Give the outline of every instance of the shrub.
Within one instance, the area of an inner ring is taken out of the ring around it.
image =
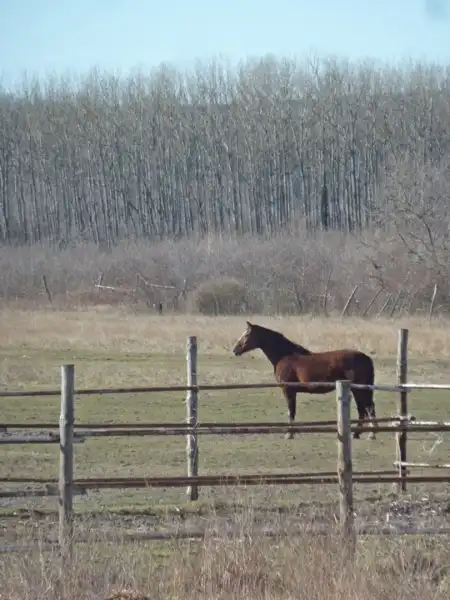
[[[245,310],[247,303],[247,293],[246,286],[241,282],[235,279],[226,277],[221,277],[223,278],[208,280],[202,283],[191,293],[189,307],[192,312],[197,312],[204,315],[218,315],[237,314]]]

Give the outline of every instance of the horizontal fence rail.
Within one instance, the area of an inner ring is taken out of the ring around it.
[[[235,384],[202,384],[194,386],[185,386],[181,385],[169,386],[130,387],[112,388],[96,388],[75,390],[74,396],[131,394],[144,393],[161,393],[194,391],[198,392],[205,391],[215,391],[282,388],[286,387],[304,389],[312,389],[318,387],[328,387],[331,391],[335,389],[335,382],[312,382],[308,383],[286,382],[275,383],[269,382],[265,383]],[[358,384],[350,383],[350,389],[364,389],[378,391],[395,392],[413,390],[450,390],[450,384],[417,384],[411,383],[394,385],[372,384]],[[41,390],[39,391],[0,391],[0,398],[29,397],[43,397],[60,396],[60,390]]]
[[[395,466],[402,466],[408,468],[422,468],[443,469],[450,469],[450,464],[434,464],[426,463],[406,462],[402,462],[396,461],[392,464]]]
[[[86,430],[97,429],[101,430],[116,429],[131,429],[135,430],[144,429],[160,429],[184,427],[189,428],[189,425],[176,422],[160,422],[126,423],[116,422],[114,423],[74,423],[74,430]],[[204,422],[198,421],[197,426],[208,428],[221,427],[264,427],[268,426],[277,427],[287,427],[287,422],[271,422],[267,421],[253,422]],[[58,429],[60,424],[54,423],[41,423],[37,422],[27,423],[22,423],[0,423],[0,428],[11,429]],[[312,421],[293,422],[293,426],[298,427],[319,426],[336,425],[336,420],[316,420]],[[378,417],[372,422],[381,423],[386,423],[405,420],[415,421],[416,417],[408,415],[409,416]],[[359,423],[358,419],[351,419],[349,423],[354,424]]]
[[[339,476],[332,472],[308,474],[300,473],[281,474],[283,473],[245,474],[204,475],[192,477],[187,476],[159,477],[138,477],[134,478],[124,477],[110,478],[74,479],[72,484],[75,489],[86,490],[117,489],[133,489],[157,487],[169,488],[184,487],[195,485],[199,487],[272,485],[335,484],[339,484]],[[394,471],[378,473],[375,471],[364,474],[352,474],[353,483],[377,484],[398,482],[398,476]],[[439,482],[450,483],[450,474],[448,475],[420,475],[407,477],[409,482],[416,483],[435,483]],[[29,484],[32,480],[26,480]]]
[[[37,444],[60,444],[60,436],[44,436],[46,435],[38,436],[32,436],[34,437],[23,435],[24,436],[2,435],[0,433],[0,445]],[[74,444],[84,443],[86,437],[82,436],[77,436],[73,441]]]
[[[254,389],[265,389],[287,387],[302,388],[329,387],[331,392],[335,387],[335,382],[313,382],[308,384],[293,382],[286,382],[280,383],[269,382],[265,383],[235,384],[213,384],[191,385],[158,386],[136,387],[104,388],[97,388],[74,390],[74,396],[97,395],[107,395],[141,393],[160,393],[198,391],[214,391]],[[13,397],[60,396],[60,390],[43,390],[41,391],[0,391],[0,397],[6,398]]]
[[[284,423],[248,424],[243,425],[239,423],[229,424],[223,424],[219,423],[206,425],[200,424],[193,426],[182,424],[167,427],[160,424],[156,427],[147,425],[122,428],[119,424],[106,429],[83,428],[81,425],[74,429],[73,443],[82,443],[89,438],[106,437],[135,437],[158,436],[183,436],[188,434],[203,435],[250,435],[283,434],[287,432],[300,433],[337,434],[337,426],[324,421],[324,425],[318,422],[291,424]],[[398,419],[373,420],[372,422],[359,425],[357,420],[350,423],[350,432],[355,433],[369,433],[374,431],[373,424],[377,433],[393,433],[405,431],[414,432],[443,432],[450,431],[450,422],[439,422]],[[5,434],[0,437],[0,444],[29,444],[60,443],[60,435],[25,436],[16,436]]]
[[[0,498],[20,498],[39,497],[43,498],[48,497],[59,497],[59,488],[55,485],[47,485],[43,488],[39,489],[13,490],[0,491]],[[86,496],[86,490],[79,488],[74,487],[72,493],[74,495]],[[10,483],[7,479],[6,482]]]
[[[215,427],[204,428],[200,426],[196,427],[180,426],[176,428],[159,428],[155,429],[151,428],[94,430],[80,432],[74,431],[73,444],[85,443],[89,438],[114,437],[139,437],[162,436],[183,436],[191,434],[200,435],[264,435],[292,433],[327,434],[337,434],[337,426],[308,426],[286,425],[274,426],[270,424],[264,427],[243,427],[239,426],[229,427],[223,427],[218,423]],[[450,432],[450,423],[441,422],[422,424],[418,422],[409,424],[404,422],[396,424],[377,425],[375,433],[420,432]],[[55,444],[60,443],[60,438],[56,436],[16,436],[2,435],[0,439],[0,445],[13,444]],[[360,426],[355,424],[350,427],[351,433],[372,433],[375,429],[366,425]]]
[[[58,480],[54,479],[38,477],[16,477],[13,476],[0,478],[0,483],[25,484],[38,484],[46,486],[53,490],[58,484]],[[336,471],[327,471],[322,473],[312,472],[291,473],[285,474],[281,473],[269,474],[271,476],[290,478],[294,477],[299,478],[328,477],[332,477],[336,475]],[[389,470],[354,471],[354,475],[362,476],[381,475],[391,475],[396,473],[396,470]],[[128,480],[124,477],[117,477],[115,478],[103,478],[81,479],[75,480],[77,485],[82,485],[83,482],[108,481],[119,482]],[[133,478],[133,480],[151,481],[153,479],[160,481],[164,479],[180,479],[180,476],[176,476],[170,477],[161,476],[155,477]],[[267,474],[243,474],[242,477],[249,477],[259,479],[264,479]],[[214,477],[222,478],[233,477],[239,478],[242,475],[223,474],[225,475],[208,475],[207,478]],[[182,481],[189,479],[189,476],[181,476]]]

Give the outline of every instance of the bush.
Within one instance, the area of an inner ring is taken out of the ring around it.
[[[208,280],[202,283],[191,293],[189,305],[191,311],[206,315],[223,315],[238,314],[245,310],[247,305],[247,290],[244,284],[235,279],[226,277],[221,277],[223,278]]]

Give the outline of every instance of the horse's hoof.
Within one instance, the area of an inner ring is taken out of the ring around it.
[[[353,439],[360,439],[360,434],[355,432],[353,435]]]
[[[291,432],[287,432],[285,435],[285,439],[290,440],[290,439],[294,439],[294,434]]]
[[[376,438],[376,437],[375,433],[371,432],[370,432],[368,436],[368,439],[371,440],[375,440]]]

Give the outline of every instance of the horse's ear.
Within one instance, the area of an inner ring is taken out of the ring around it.
[[[252,324],[248,321],[246,321],[247,326],[250,328],[252,328]]]

